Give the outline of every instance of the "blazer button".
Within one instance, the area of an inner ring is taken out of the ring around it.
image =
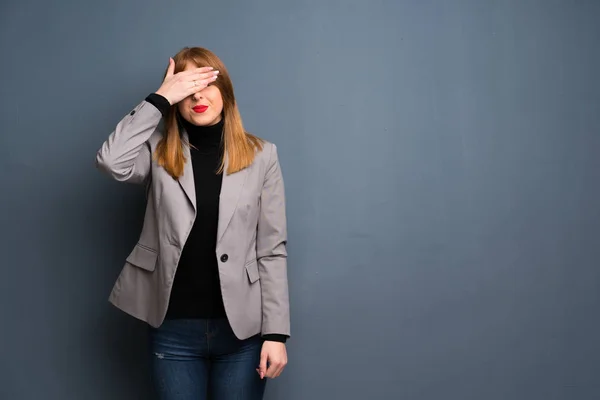
[[[129,115],[132,116],[134,115],[136,111],[134,110],[132,110]]]
[[[220,259],[223,263],[227,262],[228,258],[228,255],[227,254],[223,254]]]

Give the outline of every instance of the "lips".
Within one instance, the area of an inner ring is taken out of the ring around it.
[[[201,113],[205,112],[208,108],[208,106],[204,105],[199,105],[194,107],[193,106],[193,110],[197,113]]]

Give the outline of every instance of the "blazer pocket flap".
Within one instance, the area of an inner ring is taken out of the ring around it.
[[[138,267],[148,271],[154,271],[157,263],[158,253],[155,251],[139,244],[137,244],[127,258],[126,261],[131,264]]]
[[[254,260],[249,263],[246,264],[246,270],[250,283],[254,283],[259,280],[260,276],[259,275],[257,260]]]

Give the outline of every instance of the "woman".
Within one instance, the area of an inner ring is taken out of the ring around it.
[[[153,380],[160,398],[165,400],[202,399],[262,399],[266,380],[280,375],[287,362],[285,343],[290,334],[286,244],[287,240],[284,187],[276,146],[244,131],[230,78],[224,65],[218,57],[205,48],[183,48],[169,63],[162,85],[123,118],[97,152],[96,165],[115,180],[145,185],[147,196],[145,218],[138,242],[130,253],[110,295],[110,302],[125,312],[149,324],[153,367]]]

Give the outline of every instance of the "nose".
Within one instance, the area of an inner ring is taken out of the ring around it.
[[[201,95],[201,91],[194,93],[192,96],[195,101],[198,101],[203,98],[202,93]]]

